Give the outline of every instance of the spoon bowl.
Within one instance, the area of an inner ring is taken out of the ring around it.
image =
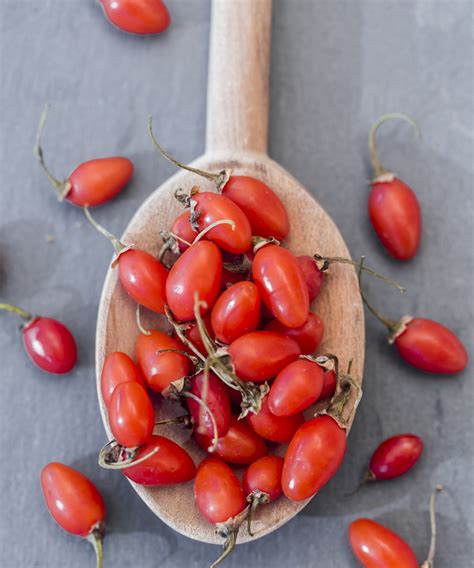
[[[210,74],[206,154],[194,162],[191,166],[213,172],[231,168],[234,175],[248,175],[263,181],[275,191],[287,208],[291,225],[290,234],[283,244],[297,255],[319,253],[323,255],[349,257],[346,245],[334,222],[301,184],[266,154],[268,55],[271,0],[231,2],[215,0],[213,6]],[[321,294],[312,305],[312,310],[321,316],[325,324],[325,336],[318,352],[337,353],[343,370],[352,359],[352,377],[361,385],[364,354],[364,317],[355,271],[348,266],[332,264]],[[97,383],[100,408],[108,439],[113,438],[108,422],[106,408],[101,395],[100,377],[105,357],[113,351],[122,351],[132,356],[138,331],[135,320],[136,305],[124,292],[118,280],[117,270],[109,269],[104,285],[98,315],[96,350]],[[215,191],[214,184],[185,170],[180,170],[152,193],[135,214],[123,235],[122,240],[157,255],[161,247],[160,230],[169,228],[183,207],[174,198],[175,189],[182,188],[188,192],[195,184],[207,191]],[[179,533],[203,542],[222,544],[222,539],[215,534],[214,527],[201,516],[194,502],[193,483],[157,488],[144,487],[130,482],[142,499],[161,520]],[[254,536],[250,536],[243,526],[239,534],[238,543],[255,540],[277,529],[301,511],[308,501],[294,502],[282,498],[258,509],[253,522]],[[159,426],[156,431],[176,441],[188,451],[197,465],[206,456],[191,438],[189,431],[178,426]],[[238,92],[226,91],[233,81],[218,84],[223,71],[231,59],[237,74],[244,71],[255,75],[255,80],[250,81],[247,75]],[[162,400],[156,406],[157,420],[183,414],[177,402]],[[170,329],[164,317],[142,310],[142,322],[146,328]],[[247,62],[246,66],[236,64],[238,37],[234,38],[230,30],[235,28],[248,39],[241,42],[249,47],[249,53],[237,55]],[[255,53],[255,41],[259,44],[259,58]],[[280,446],[276,452],[283,454],[286,447]],[[348,405],[356,406],[355,395]]]

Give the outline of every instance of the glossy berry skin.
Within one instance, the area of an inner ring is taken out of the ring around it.
[[[289,445],[285,456],[282,477],[283,492],[289,499],[297,501],[308,499],[317,493],[334,475],[341,465],[346,449],[346,433],[330,415],[321,415],[304,423],[295,434]]]
[[[122,285],[127,293],[134,301],[152,311],[162,314],[164,313],[165,297],[165,288],[168,275],[167,269],[152,255],[142,250],[132,248],[119,255],[118,260],[119,277]]]
[[[316,363],[308,360],[301,359],[291,363],[279,373],[271,387],[268,397],[268,406],[271,413],[277,416],[290,416],[301,412],[316,402],[319,398],[322,390],[324,379],[324,369]]]
[[[235,340],[228,348],[228,352],[232,359],[238,377],[245,381],[262,382],[274,377],[288,364],[298,358],[301,352],[297,343],[293,340],[271,331],[256,331],[244,335]]]
[[[220,251],[214,243],[202,240],[198,242],[183,253],[170,270],[166,284],[166,297],[168,305],[176,318],[181,321],[190,321],[194,319],[194,301],[196,292],[201,300],[207,304],[207,309],[201,308],[201,315],[212,309],[220,290],[222,267],[222,257]]]
[[[331,398],[334,394],[336,389],[337,383],[337,379],[336,374],[334,370],[329,370],[324,373],[323,380],[323,385],[321,393],[319,399],[323,400],[324,399]]]
[[[207,458],[201,462],[197,472],[194,487],[194,491],[196,503],[201,513],[209,522],[214,524],[224,522],[234,517],[244,510],[246,506],[246,502],[240,482],[229,466],[220,460],[212,458]]]
[[[322,319],[317,314],[309,313],[306,322],[301,326],[294,328],[285,327],[279,320],[275,319],[266,324],[265,329],[279,333],[296,341],[301,349],[301,353],[307,355],[313,354],[321,342],[324,334],[324,324]]]
[[[111,200],[127,185],[133,174],[134,168],[133,164],[128,158],[122,157],[110,157],[90,160],[80,164],[72,173],[68,179],[70,187],[65,197],[66,200],[75,205],[82,207],[86,205],[92,207],[99,206]]]
[[[420,457],[423,450],[424,444],[420,437],[412,434],[400,434],[387,439],[379,445],[372,456],[369,467],[369,473],[374,479],[381,480],[393,479],[404,474],[414,466]]]
[[[160,393],[166,390],[172,382],[177,381],[191,374],[193,366],[189,358],[181,353],[165,352],[167,353],[158,353],[160,350],[169,349],[180,350],[181,346],[175,339],[158,330],[150,330],[149,335],[140,333],[137,338],[135,346],[135,357],[138,365],[145,378],[147,385],[152,389]]]
[[[162,0],[99,0],[103,7],[105,15],[113,25],[125,32],[142,35],[157,34],[166,30],[169,26],[171,21],[169,12],[166,6]]]
[[[290,416],[276,416],[270,411],[268,403],[268,395],[263,399],[261,409],[257,414],[253,413],[249,413],[246,418],[247,422],[258,435],[267,440],[277,443],[289,443],[295,433],[304,422],[304,416],[300,413],[294,414]]]
[[[49,373],[58,374],[64,374],[70,372],[74,367],[77,361],[77,350],[75,340],[68,328],[60,322],[54,319],[39,316],[26,324],[22,327],[22,331],[25,350],[33,362],[41,369]]]
[[[144,444],[150,439],[153,432],[154,424],[154,412],[152,404],[148,395],[144,388],[136,382],[126,382],[118,385],[112,394],[109,406],[109,419],[110,427],[114,436],[118,443],[125,447],[130,448]]]
[[[373,181],[368,203],[369,218],[378,237],[390,255],[399,260],[408,260],[414,257],[419,247],[421,236],[422,221],[421,216],[421,209],[415,194],[409,186],[399,179],[386,173]]]
[[[453,332],[438,322],[423,318],[415,318],[407,323],[405,330],[396,337],[394,343],[401,357],[411,365],[422,371],[439,374],[453,374],[464,370],[467,364],[468,356],[465,348]]]
[[[275,245],[266,245],[256,252],[252,268],[253,279],[259,290],[262,300],[280,322],[287,327],[295,328],[304,324],[307,319],[309,310],[309,299],[307,285],[303,273],[295,256],[285,248]]]
[[[232,415],[230,422],[230,426],[226,435],[219,439],[216,448],[212,453],[212,455],[219,458],[225,462],[240,465],[248,465],[268,453],[268,450],[265,443],[248,425],[244,420],[239,420]],[[195,439],[202,448],[207,451],[212,442],[212,436],[205,436],[195,433]]]
[[[259,323],[260,315],[260,296],[257,287],[251,282],[244,281],[233,285],[222,293],[216,302],[211,313],[211,322],[216,338],[222,342],[227,344],[231,343],[239,337],[256,329]]]
[[[216,424],[218,436],[222,437],[226,435],[229,429],[231,420],[231,407],[225,384],[212,372],[209,373],[208,379],[207,392],[205,385],[204,372],[201,372],[191,378],[191,385],[190,392],[203,401],[210,410],[214,417]],[[212,438],[214,433],[212,422],[208,412],[197,402],[190,398],[186,398],[187,405],[193,420],[195,430],[205,436]]]
[[[305,255],[297,256],[297,260],[303,272],[308,289],[309,301],[311,302],[319,296],[325,277],[325,273],[318,268],[312,257]]]
[[[126,354],[122,352],[111,352],[106,358],[102,369],[101,378],[101,391],[104,402],[107,408],[109,405],[111,396],[117,385],[128,381],[136,382],[145,388],[145,382],[141,372],[130,357]]]
[[[195,203],[195,211],[199,213],[197,220],[199,231],[202,231],[214,222],[222,220],[232,220],[235,224],[235,229],[233,230],[231,225],[225,224],[216,227],[212,229],[207,233],[205,238],[213,242],[223,250],[232,253],[243,253],[248,250],[252,243],[251,242],[252,233],[248,219],[240,208],[233,201],[222,195],[210,192],[202,192],[192,196],[192,198]]]
[[[122,470],[125,475],[131,480],[141,485],[148,486],[157,486],[170,485],[187,482],[194,478],[196,471],[195,465],[189,454],[180,446],[173,441],[165,437],[157,435],[153,435],[148,442],[139,449],[136,459],[148,454],[156,448],[160,449],[144,461]]]
[[[382,525],[370,519],[362,518],[353,521],[349,527],[349,539],[353,552],[364,568],[418,568],[418,563],[415,554],[410,546],[399,536],[394,532]]]
[[[41,470],[41,487],[46,504],[55,521],[67,532],[85,538],[94,530],[98,524],[104,521],[105,515],[105,507],[103,499],[96,487],[85,475],[70,467],[58,462],[51,462]]]
[[[222,194],[230,199],[240,207],[247,217],[249,221],[253,235],[267,238],[274,237],[279,240],[283,240],[288,235],[290,227],[287,211],[280,199],[272,189],[258,179],[248,176],[231,176],[223,189]]]
[[[246,498],[254,491],[261,491],[267,494],[271,503],[282,495],[281,477],[284,459],[279,456],[264,456],[251,464],[245,472],[242,481],[243,488]]]

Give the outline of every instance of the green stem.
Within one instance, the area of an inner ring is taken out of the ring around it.
[[[42,135],[46,122],[50,105],[46,104],[42,113],[37,130],[36,142],[34,148],[34,152],[44,172],[51,184],[56,190],[61,201],[64,198],[69,190],[70,186],[70,182],[67,180],[60,180],[51,173],[46,164],[44,159],[44,155],[41,142],[42,138]]]
[[[0,303],[0,311],[5,311],[16,314],[23,319],[27,321],[31,320],[32,318],[32,314],[26,311],[19,307],[9,304],[4,303]]]
[[[95,221],[90,212],[88,206],[84,206],[83,208],[86,217],[93,227],[104,236],[111,242],[114,248],[117,257],[129,247],[125,245],[116,237],[96,221]]]
[[[228,180],[230,174],[225,170],[223,170],[217,174],[195,168],[184,164],[178,161],[168,154],[161,146],[154,135],[153,128],[153,120],[150,115],[148,118],[148,130],[154,146],[160,152],[162,156],[174,165],[180,168],[196,174],[209,180],[215,183],[219,191],[222,188]]]
[[[320,270],[322,272],[326,271],[329,267],[331,263],[339,263],[351,265],[357,268],[361,268],[364,272],[373,276],[396,288],[401,292],[405,292],[406,288],[393,279],[389,277],[383,275],[370,268],[363,266],[358,262],[342,257],[328,257],[317,254],[314,254],[312,258],[316,261],[323,261],[324,263]]]
[[[207,233],[217,226],[227,224],[225,225],[230,225],[232,229],[234,232],[236,228],[236,224],[231,220],[225,219],[221,219],[223,220],[219,220],[212,223],[199,233],[195,238],[192,244],[193,245],[200,241]]]
[[[98,528],[94,529],[86,538],[92,545],[95,551],[96,555],[96,568],[102,568],[103,564],[103,548],[102,544],[103,536],[104,529],[101,523]]]
[[[222,553],[216,561],[211,564],[210,568],[215,568],[219,564],[232,552],[235,547],[237,539],[238,529],[231,529],[227,538],[224,544],[224,548]]]
[[[370,130],[369,135],[368,143],[371,160],[375,178],[389,172],[384,167],[381,162],[376,145],[376,135],[379,128],[386,121],[393,119],[400,119],[410,124],[415,130],[417,138],[420,136],[420,130],[415,121],[405,114],[399,113],[390,113],[382,116],[374,123]]]

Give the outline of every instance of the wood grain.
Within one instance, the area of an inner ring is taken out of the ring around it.
[[[215,0],[213,4],[212,42],[208,114],[208,149],[205,155],[194,162],[194,166],[215,171],[230,167],[234,173],[254,176],[273,188],[287,207],[291,224],[291,234],[284,244],[297,254],[318,253],[331,256],[349,256],[347,248],[336,226],[321,206],[293,177],[265,154],[268,98],[268,49],[271,2],[267,0]],[[312,307],[325,321],[325,337],[319,351],[337,353],[344,369],[349,360],[353,360],[353,376],[361,385],[364,360],[364,318],[355,272],[351,267],[333,265],[322,292]],[[108,438],[112,438],[100,389],[100,376],[105,356],[114,351],[123,351],[133,356],[134,344],[138,331],[135,324],[135,305],[125,294],[117,280],[117,271],[109,269],[105,282],[100,303],[97,326],[96,357],[98,395],[101,412]],[[155,191],[136,212],[122,238],[126,241],[157,255],[161,245],[159,231],[169,227],[182,208],[173,197],[177,188],[189,189],[197,183],[205,190],[215,189],[208,182],[185,171],[179,171]],[[215,535],[213,527],[202,518],[194,504],[192,483],[166,488],[145,488],[132,483],[133,487],[148,506],[168,525],[184,535],[205,542],[220,543],[221,539]],[[243,527],[238,542],[254,540],[277,529],[299,512],[307,502],[293,502],[282,499],[260,509],[254,523],[255,536],[251,538]],[[159,432],[174,439],[190,452],[197,465],[205,454],[190,440],[189,432],[175,427],[160,427]],[[225,97],[217,93],[222,84],[219,68],[225,67],[225,59],[230,61],[240,81],[245,77],[242,88],[230,89]],[[178,404],[164,401],[156,409],[157,418],[183,413]],[[149,313],[143,313],[144,326],[167,329],[165,318]],[[263,52],[244,48],[237,38],[245,36],[251,44],[264,43]],[[227,35],[229,23],[238,21],[243,34]],[[245,86],[252,77],[241,72],[246,65],[252,72],[256,89],[249,91]],[[252,13],[260,24],[246,18]],[[232,42],[230,47],[225,45],[227,40]],[[256,61],[261,56],[263,64]],[[218,56],[215,51],[222,48]]]

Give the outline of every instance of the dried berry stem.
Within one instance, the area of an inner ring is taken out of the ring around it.
[[[58,195],[58,199],[61,201],[66,197],[71,188],[71,184],[69,180],[60,180],[53,175],[47,167],[44,159],[44,155],[41,142],[42,135],[48,115],[49,105],[46,104],[41,116],[37,131],[36,142],[34,148],[34,152],[44,172],[51,184],[55,189]]]
[[[113,440],[106,444],[99,452],[98,464],[105,469],[123,469],[143,462],[159,451],[159,448],[155,447],[147,454],[137,459],[135,459],[139,449],[138,447],[131,448],[127,448],[119,444],[116,440]]]
[[[370,304],[365,295],[362,288],[361,278],[363,269],[363,265],[366,258],[363,255],[360,260],[358,273],[359,289],[363,302],[369,310],[381,323],[385,325],[391,334],[396,333],[400,323],[394,320],[390,319],[383,315]]]
[[[214,568],[218,565],[232,552],[236,545],[238,533],[239,528],[229,530],[228,536],[227,536],[223,546],[223,551],[219,558],[211,564],[210,568]]]
[[[250,536],[254,536],[251,526],[253,517],[259,505],[266,504],[270,502],[270,498],[269,494],[259,490],[255,490],[247,497],[247,501],[250,505],[248,512],[247,521],[247,531]]]
[[[195,244],[201,240],[206,234],[214,228],[221,225],[230,225],[232,229],[232,231],[236,231],[236,226],[234,222],[232,220],[222,219],[224,220],[219,220],[212,223],[198,234],[195,238],[191,246]]]
[[[322,272],[326,271],[332,263],[339,263],[351,265],[355,267],[355,268],[359,268],[366,273],[371,275],[398,289],[401,292],[405,292],[406,288],[393,279],[389,277],[383,275],[370,268],[363,266],[361,268],[361,263],[342,257],[331,257],[323,256],[319,254],[314,254],[312,258],[316,261],[320,261],[324,262],[320,270]]]
[[[431,534],[431,539],[429,551],[427,559],[422,564],[421,568],[433,568],[434,564],[434,560],[436,544],[436,514],[435,510],[436,500],[437,494],[443,490],[443,485],[437,485],[434,491],[431,496],[430,501],[430,512]]]
[[[223,170],[217,174],[191,167],[178,161],[172,157],[161,147],[156,138],[153,131],[153,120],[150,115],[148,118],[148,130],[153,143],[156,149],[160,152],[163,157],[176,166],[196,174],[209,180],[215,183],[218,191],[220,191],[227,182],[230,176],[230,171]]]
[[[386,121],[393,119],[400,119],[410,124],[415,130],[417,138],[420,136],[420,130],[415,121],[405,114],[399,113],[390,113],[382,116],[374,123],[370,130],[369,135],[368,143],[371,160],[375,178],[387,173],[389,173],[389,171],[385,169],[381,162],[376,145],[376,135],[379,128]]]
[[[141,308],[140,304],[137,304],[136,309],[136,323],[137,327],[142,334],[147,336],[152,335],[150,331],[145,329],[142,324],[140,315],[141,311],[140,308]]]

